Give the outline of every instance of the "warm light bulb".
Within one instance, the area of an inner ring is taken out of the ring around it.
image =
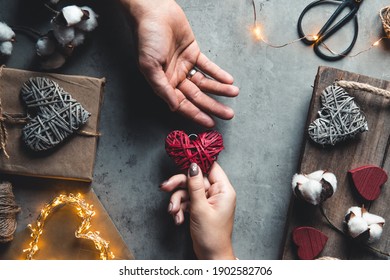
[[[378,46],[380,42],[380,40],[376,41],[374,44],[373,42],[373,46]]]
[[[313,40],[317,41],[319,38],[317,35],[314,35],[312,36]]]
[[[72,194],[67,195],[60,195],[49,203],[41,210],[41,214],[39,215],[35,226],[29,225],[27,226],[31,231],[31,236],[34,240],[29,244],[29,248],[22,251],[27,253],[26,259],[31,260],[35,254],[39,249],[38,244],[40,237],[42,234],[45,221],[55,208],[68,204],[76,209],[77,214],[83,219],[82,223],[75,233],[76,238],[81,238],[90,240],[94,242],[95,246],[101,253],[101,259],[114,258],[113,254],[109,248],[109,242],[100,237],[100,232],[86,232],[91,226],[90,220],[95,213],[92,209],[94,207],[85,202],[79,194],[75,196]]]
[[[261,40],[262,37],[261,30],[260,26],[256,24],[253,28],[252,31],[252,32],[254,36],[257,40]]]

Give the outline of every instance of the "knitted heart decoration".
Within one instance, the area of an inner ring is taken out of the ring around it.
[[[322,145],[334,145],[339,142],[352,138],[359,133],[367,131],[368,127],[367,120],[357,104],[353,100],[354,98],[349,95],[343,88],[335,85],[331,85],[322,92],[321,99],[322,108],[318,113],[319,117],[310,124],[308,128],[308,133],[311,139],[315,142]]]
[[[35,151],[42,151],[50,149],[61,143],[87,122],[90,115],[72,96],[59,86],[56,82],[44,77],[35,77],[29,79],[23,86],[21,92],[21,96],[27,107],[28,113],[37,115],[22,129],[24,143],[31,149]]]
[[[165,147],[167,154],[171,157],[181,170],[187,170],[191,163],[197,163],[204,174],[208,174],[213,162],[217,160],[218,154],[224,149],[222,136],[219,132],[215,131],[204,132],[193,137],[188,136],[184,131],[174,130],[166,137]]]
[[[298,248],[298,257],[303,260],[311,260],[317,257],[321,252],[325,246],[328,239],[328,237],[320,231],[314,228],[310,227],[298,227],[293,230],[292,236],[294,242]]]

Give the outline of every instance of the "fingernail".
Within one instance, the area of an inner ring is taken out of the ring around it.
[[[169,203],[168,210],[169,214],[171,212],[173,208],[173,204],[171,203]]]
[[[165,186],[166,184],[167,186],[168,180],[166,180],[160,184],[159,187],[160,188]]]
[[[175,222],[176,224],[180,224],[180,218],[177,214],[175,217]]]
[[[189,173],[190,177],[193,177],[199,174],[199,168],[197,164],[195,163],[191,163],[189,170]]]

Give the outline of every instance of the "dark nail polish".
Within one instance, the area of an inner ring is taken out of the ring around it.
[[[199,174],[199,168],[197,164],[195,163],[191,163],[189,170],[189,173],[190,177],[193,177]]]
[[[168,183],[168,180],[167,180],[163,182],[159,185],[159,189],[160,188],[164,186]]]

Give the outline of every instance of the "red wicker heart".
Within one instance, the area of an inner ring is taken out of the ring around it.
[[[317,257],[321,252],[325,246],[328,239],[328,237],[320,231],[314,228],[310,227],[298,227],[293,230],[293,242],[297,245],[298,249],[298,257],[303,260],[311,260]]]
[[[195,135],[194,140],[183,131],[175,130],[168,135],[166,139],[165,147],[167,154],[171,157],[181,170],[187,170],[192,162],[198,164],[204,174],[208,174],[209,171],[212,165],[217,159],[219,153],[224,149],[222,135],[216,131],[210,131]]]
[[[387,173],[381,168],[377,166],[371,165],[367,165],[365,166],[359,167],[349,171],[347,171],[351,174],[353,182],[359,194],[365,199],[369,201],[372,201],[376,199],[380,196],[381,190],[382,185],[387,181],[388,177]]]

